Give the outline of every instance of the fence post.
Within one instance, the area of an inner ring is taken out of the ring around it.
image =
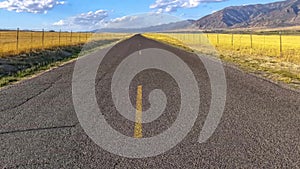
[[[81,41],[81,32],[79,32],[79,44]]]
[[[282,33],[281,30],[279,34],[280,36],[280,57],[284,56],[283,55],[283,51],[282,42]]]
[[[234,42],[234,34],[232,33],[231,44],[233,48]]]
[[[69,33],[67,32],[65,35],[65,41],[64,45],[67,46],[68,44],[68,37]]]
[[[16,50],[18,54],[19,51],[19,30],[20,32],[19,28],[17,28],[16,39],[17,40],[16,43]]]
[[[70,37],[71,35],[70,40],[71,45],[72,43],[72,35],[73,33],[71,29],[71,33]]]
[[[31,31],[31,46],[30,50],[33,51],[33,31]]]
[[[219,34],[217,34],[217,45],[219,45]]]
[[[252,50],[253,48],[253,36],[251,31],[250,36],[251,48]]]
[[[266,34],[264,32],[264,45],[263,49],[265,49],[266,43]]]
[[[42,33],[42,47],[44,50],[44,44],[45,36],[45,32],[43,28]]]
[[[61,29],[59,32],[59,46],[61,46]]]

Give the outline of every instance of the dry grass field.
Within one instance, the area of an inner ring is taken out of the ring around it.
[[[190,50],[194,50],[209,54],[217,55],[218,56],[225,61],[237,64],[247,71],[254,72],[271,79],[287,83],[300,88],[300,35],[262,35],[240,34],[202,34],[198,33],[193,34],[179,33],[165,33],[163,34],[144,34],[146,37],[161,41]]]
[[[261,35],[239,34],[166,34],[172,37],[181,41],[188,46],[201,50],[201,46],[207,47],[209,46],[213,47],[221,54],[229,54],[227,53],[242,55],[250,57],[261,56],[265,56],[277,58],[286,61],[294,63],[300,64],[300,35]]]
[[[74,33],[68,32],[47,32],[39,31],[41,32],[21,31],[0,31],[0,57],[15,55],[21,53],[25,53],[36,50],[47,49],[55,47],[63,46],[67,46],[85,43],[89,41],[102,40],[119,39],[123,38],[127,36],[127,34],[92,33],[80,32],[72,32]]]

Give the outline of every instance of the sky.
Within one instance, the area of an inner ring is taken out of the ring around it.
[[[86,31],[104,28],[136,28],[156,25],[188,19],[199,19],[204,16],[229,6],[233,6],[253,4],[275,2],[279,0],[193,0],[0,0],[0,29],[17,29],[15,28],[26,29],[39,30],[43,29],[47,30],[82,31]]]

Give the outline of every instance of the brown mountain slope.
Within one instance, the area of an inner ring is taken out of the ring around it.
[[[260,27],[273,28],[280,27],[293,26],[300,25],[300,16],[298,16],[300,13],[300,0],[288,0],[284,1],[266,4],[262,4],[241,6],[237,6],[229,7],[202,18],[198,20],[195,24],[198,28],[203,29],[213,29],[236,28],[245,28]]]

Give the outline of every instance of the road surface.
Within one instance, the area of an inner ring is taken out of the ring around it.
[[[159,48],[171,51],[178,55],[193,71],[199,84],[200,104],[199,115],[194,126],[182,142],[170,150],[158,156],[139,159],[131,159],[112,154],[104,150],[92,141],[83,130],[77,118],[72,101],[72,76],[75,63],[70,63],[31,79],[5,88],[0,91],[0,168],[264,168],[300,168],[300,93],[283,88],[277,85],[239,70],[230,66],[224,65],[227,82],[227,96],[225,110],[220,123],[213,135],[209,140],[201,144],[197,142],[202,127],[209,110],[211,94],[210,84],[207,72],[197,56],[178,49],[137,35],[115,46],[115,50],[104,59],[98,71],[96,82],[96,94],[99,107],[104,113],[105,118],[110,125],[124,135],[134,137],[136,130],[136,124],[124,118],[114,107],[110,91],[110,85],[113,74],[116,68],[126,56],[135,51],[146,48]],[[142,137],[152,137],[168,129],[175,120],[180,106],[180,90],[171,76],[161,71],[152,69],[144,71],[134,78],[130,86],[130,99],[135,106],[137,95],[143,98],[140,109],[145,110],[150,107],[148,96],[153,89],[162,89],[167,95],[168,103],[163,115],[151,123],[143,124],[142,129]],[[142,96],[137,93],[138,85],[142,86]]]

